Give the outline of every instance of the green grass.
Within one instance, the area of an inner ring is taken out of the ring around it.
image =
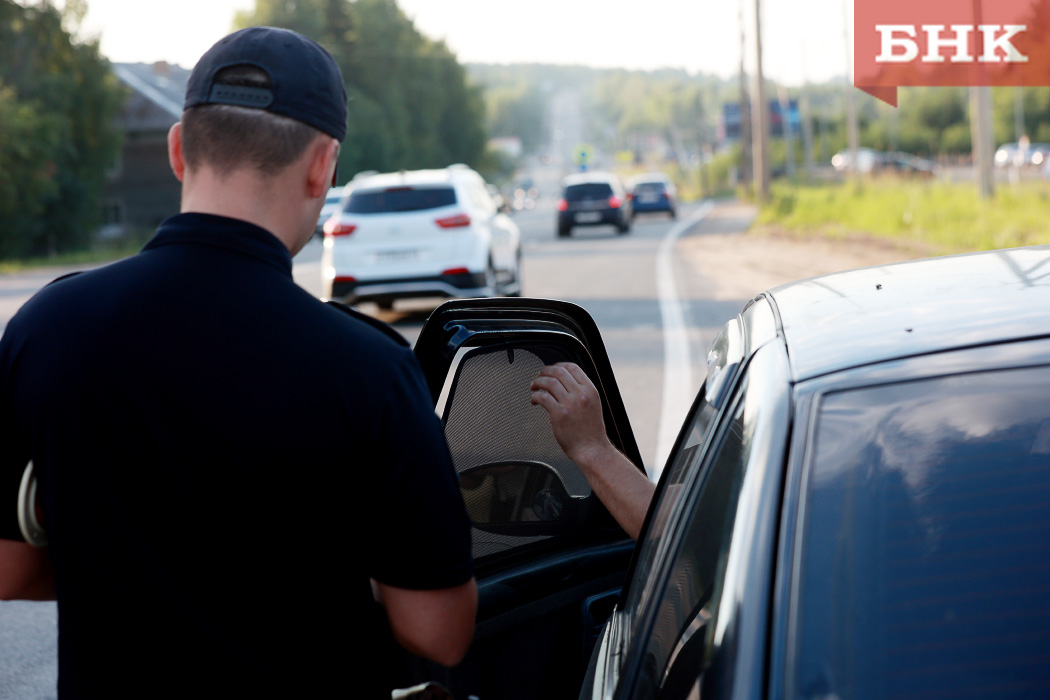
[[[97,243],[92,249],[85,251],[63,253],[52,256],[46,256],[18,259],[0,260],[0,274],[9,274],[43,267],[56,266],[99,265],[114,261],[134,254],[140,251],[148,237],[140,237],[114,242]]]
[[[894,179],[864,181],[856,186],[848,183],[816,185],[778,184],[773,187],[771,201],[761,209],[757,221],[759,231],[766,227],[801,235],[818,235],[835,238],[846,238],[860,234],[898,242],[903,245],[919,245],[936,254],[1050,243],[1050,184],[1037,182],[997,187],[993,200],[980,200],[974,183],[918,182]]]

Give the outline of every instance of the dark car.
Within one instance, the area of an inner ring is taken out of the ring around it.
[[[676,216],[677,194],[673,182],[664,173],[652,173],[632,178],[628,184],[628,197],[632,205],[632,218],[641,213],[667,213],[673,220]]]
[[[880,155],[876,169],[879,174],[894,174],[907,177],[932,178],[936,176],[937,168],[936,164],[931,161],[910,154],[898,152],[888,152]]]
[[[563,181],[562,195],[557,204],[558,213],[557,232],[559,237],[570,237],[573,227],[612,225],[622,234],[630,230],[632,206],[619,179],[615,174],[595,172],[586,172],[568,176]]]
[[[480,600],[476,640],[465,662],[453,670],[417,667],[408,680],[437,677],[462,698],[712,699],[1042,698],[1050,687],[1050,246],[927,260],[823,276],[761,293],[724,327],[708,353],[708,375],[664,468],[636,548],[617,528],[575,465],[556,447],[544,410],[528,403],[530,381],[544,364],[566,360],[580,364],[600,389],[610,438],[636,465],[642,462],[597,329],[584,310],[564,302],[517,299],[453,301],[437,309],[415,345],[444,426],[471,518]]]

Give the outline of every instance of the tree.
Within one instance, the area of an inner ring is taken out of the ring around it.
[[[78,42],[63,25],[64,16],[48,1],[26,7],[10,0],[0,0],[0,172],[5,173],[0,192],[0,257],[17,257],[81,249],[88,245],[101,217],[100,197],[108,169],[114,164],[121,140],[113,122],[126,96],[99,52],[97,42]],[[75,24],[83,6],[73,1],[66,20]]]
[[[239,27],[262,25],[286,27],[315,39],[333,55],[343,72],[350,100],[348,132],[340,158],[340,172],[349,175],[364,170],[388,170],[442,167],[457,162],[480,166],[485,148],[484,107],[480,90],[468,82],[464,69],[444,43],[433,41],[419,33],[393,0],[256,0],[255,10],[238,14],[234,24]]]

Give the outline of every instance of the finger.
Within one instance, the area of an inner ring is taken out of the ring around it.
[[[597,391],[595,386],[586,373],[580,366],[573,363],[564,363],[564,368],[581,386]]]
[[[548,376],[556,379],[571,393],[580,391],[582,387],[577,379],[572,372],[571,368],[576,366],[571,363],[562,362],[546,366],[540,373],[541,376]]]
[[[559,402],[567,402],[570,397],[570,393],[560,378],[540,375],[534,380],[531,387],[533,391],[542,390],[551,395],[553,399]]]
[[[530,398],[530,403],[533,405],[537,405],[542,407],[548,411],[548,413],[556,409],[558,405],[555,399],[547,392],[541,389],[532,391]]]

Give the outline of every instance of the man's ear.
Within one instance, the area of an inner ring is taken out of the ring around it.
[[[326,138],[317,140],[310,150],[310,161],[307,176],[307,193],[310,198],[324,197],[331,185],[333,174],[339,152],[339,141],[333,138]]]
[[[179,182],[183,182],[185,170],[185,163],[182,150],[181,129],[181,122],[176,122],[169,130],[167,140],[169,161],[172,171]]]

